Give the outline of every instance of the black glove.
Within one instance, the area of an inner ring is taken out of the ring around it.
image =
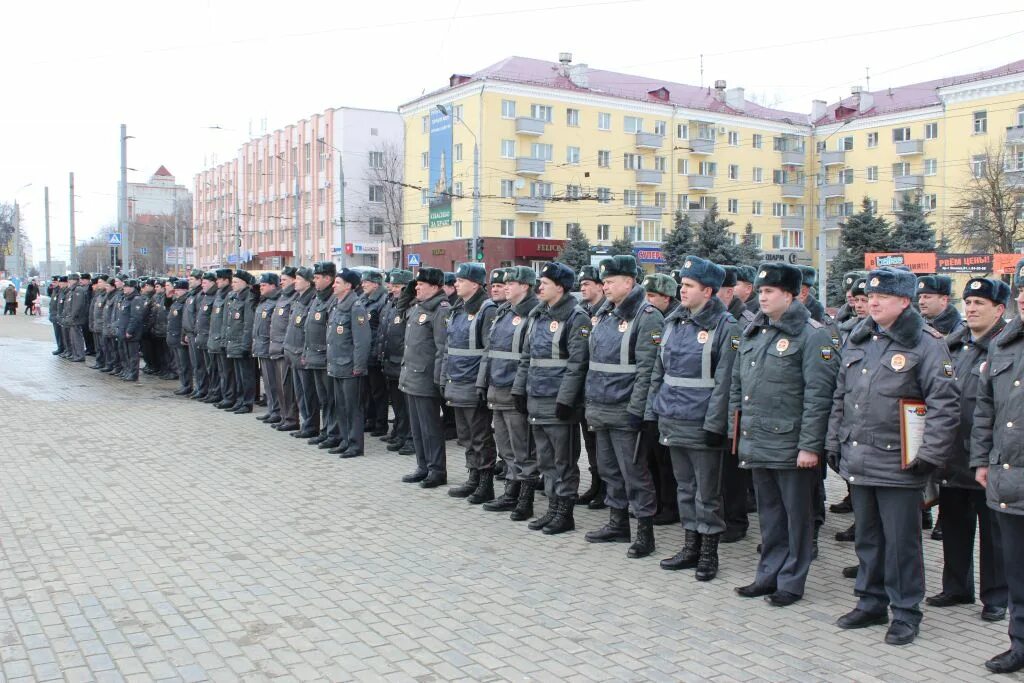
[[[826,462],[829,468],[833,470],[834,472],[839,473],[840,469],[840,453],[837,451],[826,450],[825,454]]]
[[[929,475],[937,469],[937,466],[923,459],[916,458],[907,469],[911,473],[915,475],[922,475],[926,476]]]
[[[574,412],[573,407],[562,403],[556,402],[555,407],[555,415],[558,420],[570,420],[572,417]]]
[[[483,388],[476,388],[476,394],[478,402],[479,407],[486,408],[488,404],[487,395],[487,390]]]
[[[437,384],[436,388],[440,397],[444,400],[444,384]]]
[[[514,395],[513,398],[515,409],[520,413],[524,415],[528,415],[527,401],[527,397],[524,395]]]
[[[643,422],[642,416],[637,416],[627,412],[627,424],[630,429],[635,431],[639,431],[641,429]]]
[[[651,443],[657,443],[660,438],[658,420],[645,420],[642,424],[642,431]]]
[[[713,448],[719,448],[725,444],[725,435],[716,433],[706,430],[702,430],[704,443],[707,446]]]

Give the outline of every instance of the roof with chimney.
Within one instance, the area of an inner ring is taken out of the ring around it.
[[[452,75],[449,88],[485,79],[656,103],[675,105],[688,109],[743,116],[799,125],[807,125],[808,114],[771,109],[742,98],[742,107],[730,106],[726,101],[725,92],[709,86],[703,87],[591,68],[584,64],[553,62],[516,56],[512,56],[469,75]],[[424,96],[435,95],[443,89]]]
[[[825,115],[812,122],[816,125],[825,125],[843,121],[854,115],[860,118],[882,115],[941,105],[940,89],[1024,72],[1024,60],[1020,60],[991,69],[938,79],[914,84],[855,94],[827,106]],[[871,105],[864,111],[858,114],[860,100],[867,95]]]

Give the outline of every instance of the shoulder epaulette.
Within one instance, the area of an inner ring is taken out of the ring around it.
[[[808,322],[812,327],[816,329],[820,329],[824,327],[822,323],[817,321],[812,318],[808,318]]]
[[[931,326],[925,325],[924,330],[933,337],[939,339],[944,339],[946,336]]]

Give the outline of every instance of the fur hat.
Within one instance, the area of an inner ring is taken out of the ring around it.
[[[313,264],[313,275],[325,275],[334,278],[337,274],[337,269],[335,263],[332,261],[320,261]]]
[[[202,279],[204,272],[202,269],[194,268],[189,272],[189,276],[198,279]]]
[[[343,268],[339,271],[338,271],[335,277],[340,278],[345,282],[349,283],[354,288],[358,287],[361,284],[362,278],[359,272],[348,268]]]
[[[445,273],[441,269],[430,267],[421,267],[416,277],[416,281],[440,287],[445,283]]]
[[[843,278],[843,291],[848,292],[852,289],[857,281],[864,278],[865,272],[863,271],[852,271],[845,274]]]
[[[913,299],[915,297],[917,281],[913,273],[886,267],[870,271],[867,278],[866,294],[876,293]]]
[[[646,275],[642,284],[646,292],[655,293],[663,295],[670,298],[676,298],[678,293],[678,285],[672,277],[666,274],[660,273]]]
[[[139,280],[135,278],[130,278],[124,281],[124,286],[133,288],[138,289],[139,285]]]
[[[634,256],[630,255],[617,255],[613,257],[604,259],[599,263],[599,274],[602,280],[608,277],[619,275],[627,276],[636,279],[639,274],[639,270],[637,262]]]
[[[490,276],[489,284],[493,285],[505,283],[505,277],[507,269],[503,268],[498,268],[491,271]]]
[[[91,282],[92,276],[90,273],[87,272],[83,272],[79,274],[79,279],[82,280],[90,280]]]
[[[187,278],[178,278],[173,280],[174,284],[173,285],[174,289],[179,290],[185,290],[189,289],[189,284]]]
[[[455,282],[456,276],[454,272],[449,272],[445,271],[444,273],[443,286],[454,286]]]
[[[290,277],[294,278],[297,274],[297,267],[293,266],[286,266],[282,268],[281,275]]]
[[[217,278],[216,272],[211,271],[207,271],[203,273],[201,280],[206,280],[211,282],[215,282]],[[118,277],[119,280],[124,278]]]
[[[314,275],[313,269],[309,267],[298,267],[296,270],[296,277],[301,278],[310,283],[313,283],[313,279]]]
[[[867,296],[866,290],[867,280],[865,277],[857,277],[852,286],[848,289],[853,296]]]
[[[766,262],[759,265],[757,276],[754,283],[755,291],[765,286],[776,287],[788,292],[795,296],[799,295],[803,280],[803,275],[798,267],[786,263],[772,262]]]
[[[757,272],[753,266],[747,265],[738,266],[737,275],[737,282],[746,282],[752,285],[756,278]]]
[[[217,268],[214,272],[217,279],[231,279],[232,275],[232,270],[229,268]]]
[[[267,284],[275,286],[279,286],[280,280],[278,274],[270,272],[266,272],[261,274],[259,280],[260,284]]]
[[[504,283],[510,283],[514,282],[531,286],[537,285],[537,274],[532,268],[524,266],[514,266],[506,269]]]
[[[979,297],[987,299],[996,304],[1006,305],[1010,297],[1010,289],[1008,285],[1002,281],[994,278],[972,278],[966,285],[963,291],[962,298],[966,300],[969,297]]]
[[[579,284],[586,280],[601,284],[602,280],[598,268],[592,265],[585,265],[581,267],[580,271],[577,275],[577,280]]]
[[[676,275],[680,282],[684,278],[693,280],[704,286],[709,287],[716,292],[722,287],[726,276],[726,269],[710,261],[697,256],[689,255],[685,259],[682,267],[676,271]],[[736,284],[734,278],[732,286]]]
[[[482,286],[486,284],[487,278],[487,272],[483,264],[470,262],[461,263],[454,274],[455,278],[468,280]],[[446,285],[447,283],[447,274],[446,276]]]
[[[916,290],[916,294],[933,294],[951,296],[952,292],[952,280],[949,276],[935,275],[925,275],[917,278]]]
[[[738,279],[738,270],[737,266],[727,265],[722,267],[725,272],[724,279],[721,287],[735,287]]]
[[[799,265],[798,268],[800,269],[802,278],[802,285],[807,286],[812,288],[816,286],[817,282],[817,270],[811,266]]]
[[[385,281],[389,284],[402,285],[406,285],[414,280],[414,275],[411,271],[397,268],[390,271],[385,278]]]
[[[361,277],[363,282],[372,282],[381,285],[384,281],[384,273],[378,270],[375,269],[364,272]]]
[[[557,285],[563,288],[566,292],[571,291],[575,282],[575,273],[565,264],[558,262],[550,262],[545,265],[540,274],[540,277],[549,279]]]
[[[232,277],[239,279],[246,283],[248,285],[252,285],[255,279],[253,275],[247,271],[242,269],[237,269]]]

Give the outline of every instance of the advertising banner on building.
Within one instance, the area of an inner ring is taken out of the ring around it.
[[[664,264],[665,263],[661,249],[656,247],[634,247],[634,255],[638,263]]]
[[[978,275],[992,273],[997,275],[1012,274],[1015,265],[1022,255],[1009,253],[986,254],[944,253],[926,252],[928,253],[865,253],[865,266],[868,270],[881,267],[908,266],[914,273],[927,274],[950,274],[961,273]]]
[[[865,268],[869,270],[884,267],[907,266],[915,273],[932,274],[936,272],[936,254],[932,252],[924,253],[865,253]]]
[[[936,273],[961,273],[986,274],[993,271],[993,254],[962,254],[940,253],[937,256]]]
[[[433,227],[450,225],[452,217],[451,196],[453,181],[452,159],[453,139],[453,118],[450,112],[446,114],[435,108],[430,111],[430,137],[428,189],[429,213],[429,225]]]

